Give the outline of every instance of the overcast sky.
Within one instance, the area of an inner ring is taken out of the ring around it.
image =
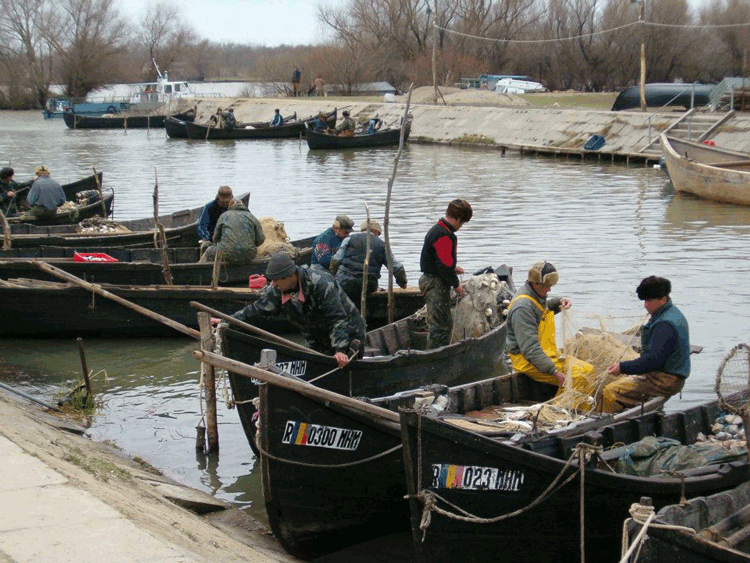
[[[325,39],[322,29],[317,19],[317,9],[322,0],[179,0],[173,0],[188,22],[192,24],[200,36],[213,41],[247,43],[270,46],[275,46],[283,44],[293,45],[319,43]],[[136,25],[147,9],[150,0],[116,0],[115,4],[121,13]],[[344,0],[324,0],[323,5],[335,5]]]

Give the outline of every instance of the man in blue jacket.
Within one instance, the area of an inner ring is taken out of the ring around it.
[[[330,267],[331,259],[341,245],[342,241],[351,233],[354,223],[347,215],[339,215],[334,220],[332,226],[324,231],[315,238],[312,244],[311,266],[316,267],[321,267],[327,271]]]
[[[214,231],[219,218],[228,208],[233,198],[233,194],[232,189],[228,186],[224,185],[219,188],[216,198],[205,205],[198,221],[197,230],[198,237],[200,241],[205,241],[210,243],[213,239]]]
[[[690,372],[690,350],[688,321],[670,299],[671,285],[669,279],[653,276],[649,276],[641,281],[637,289],[637,294],[651,318],[643,325],[641,335],[641,355],[638,359],[613,364],[606,369],[612,375],[627,374],[606,386],[603,393],[603,410],[607,412],[616,412],[635,406],[652,397],[661,396],[669,397],[681,391]]]

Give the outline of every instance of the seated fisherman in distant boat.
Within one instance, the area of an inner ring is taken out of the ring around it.
[[[229,205],[233,198],[232,188],[223,184],[218,190],[216,198],[205,205],[198,220],[197,230],[198,238],[203,246],[210,244],[213,239],[214,232],[218,221],[221,215],[228,209]]]
[[[258,220],[244,205],[240,200],[232,199],[227,210],[218,219],[213,236],[213,245],[208,248],[201,258],[201,262],[214,261],[218,255],[221,261],[231,264],[249,264],[256,257],[257,249],[265,240],[264,233]]]
[[[50,171],[46,166],[42,165],[36,167],[35,173],[37,178],[32,185],[27,200],[28,203],[31,207],[31,212],[35,218],[42,220],[48,220],[52,219],[56,216],[58,207],[66,202],[66,196],[60,184],[50,177]]]
[[[221,129],[224,128],[224,121],[223,114],[224,114],[223,110],[220,106],[216,111],[215,114],[210,117],[209,122],[209,126],[215,128]]]
[[[354,136],[356,125],[354,121],[350,116],[350,112],[348,110],[344,110],[342,113],[344,120],[333,130],[337,136],[348,137]]]
[[[223,121],[223,129],[229,130],[233,130],[237,127],[237,123],[236,119],[234,115],[234,109],[230,107],[227,111],[220,113]]]
[[[317,117],[314,123],[313,130],[316,132],[324,132],[327,128],[326,119],[326,115],[324,112],[320,112]]]
[[[13,180],[14,170],[9,167],[4,167],[0,172],[0,210],[7,216],[14,216],[17,212],[16,199],[18,195],[18,190],[20,186]]]
[[[671,283],[668,279],[655,276],[649,276],[641,281],[636,291],[639,299],[644,300],[644,307],[651,316],[641,330],[641,355],[638,359],[616,363],[608,367],[607,371],[612,375],[627,374],[604,387],[602,398],[605,412],[618,412],[635,406],[653,397],[661,396],[669,397],[681,391],[690,372],[691,366],[688,322],[682,313],[673,303],[669,296],[671,292]]]
[[[364,273],[364,266],[366,255],[368,223],[366,219],[361,225],[361,232],[345,238],[330,262],[330,270],[347,295],[356,305],[360,305]],[[385,243],[380,237],[382,230],[377,220],[370,220],[370,253],[368,267],[367,294],[371,294],[377,290],[381,270],[384,265],[387,269],[387,255]],[[404,289],[407,285],[407,276],[403,265],[393,258],[394,277],[398,285]]]
[[[370,135],[373,134],[381,128],[383,121],[376,116],[369,120],[367,127],[366,133]]]
[[[283,124],[283,118],[281,114],[280,115],[280,111],[277,107],[277,109],[275,109],[274,117],[271,123],[271,126],[274,127],[282,126]]]
[[[234,318],[251,323],[257,318],[273,319],[277,314],[281,314],[294,325],[298,326],[306,341],[306,345],[316,351],[334,356],[339,366],[344,367],[349,361],[354,341],[359,340],[359,353],[365,338],[365,323],[358,310],[329,272],[304,266],[297,267],[286,253],[277,253],[270,258],[265,276],[271,283],[260,298],[234,314]]]
[[[589,397],[594,393],[593,384],[594,366],[570,355],[561,356],[557,347],[554,315],[571,306],[571,300],[564,297],[548,297],[550,290],[559,281],[559,275],[556,269],[550,262],[536,262],[529,271],[527,281],[516,293],[508,309],[506,347],[514,370],[527,375],[536,381],[560,387],[558,396],[562,391],[567,371],[571,373],[573,389]]]
[[[332,226],[321,233],[313,240],[312,246],[311,267],[319,267],[325,270],[329,270],[331,259],[341,245],[341,242],[349,235],[353,228],[354,223],[347,215],[339,215],[334,220]]]

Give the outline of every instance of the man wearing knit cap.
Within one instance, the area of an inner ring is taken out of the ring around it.
[[[449,344],[452,325],[450,289],[454,288],[459,295],[463,292],[457,276],[464,273],[463,269],[457,265],[457,238],[455,234],[465,223],[469,222],[473,215],[472,207],[466,200],[454,199],[448,205],[444,218],[440,219],[426,234],[420,257],[420,268],[423,273],[418,283],[426,304],[426,320],[428,328],[427,348],[431,349]]]
[[[199,240],[209,243],[213,240],[214,231],[219,218],[228,208],[233,198],[233,193],[231,187],[224,185],[219,187],[216,198],[207,203],[204,207],[199,218],[197,227],[196,227]]]
[[[16,210],[15,199],[20,186],[13,180],[14,170],[9,167],[4,167],[0,172],[0,201],[1,211],[7,216],[14,215]]]
[[[670,297],[671,283],[668,279],[655,276],[649,276],[641,281],[636,291],[638,298],[644,301],[644,307],[651,316],[643,326],[641,332],[641,356],[637,359],[613,364],[606,369],[612,375],[629,374],[605,386],[603,393],[603,409],[608,412],[617,412],[634,406],[653,397],[660,396],[669,397],[681,391],[690,372],[690,350],[688,322],[682,313],[673,303]]]
[[[341,245],[343,240],[348,237],[354,226],[354,222],[346,215],[339,215],[334,220],[332,226],[324,231],[315,238],[312,244],[312,248],[311,265],[328,270],[333,256]]]
[[[35,171],[37,178],[33,183],[28,196],[27,201],[31,208],[31,212],[38,220],[50,220],[55,218],[57,211],[57,207],[66,202],[66,196],[60,184],[51,178],[49,169],[44,164],[36,167]]]
[[[571,301],[564,297],[548,297],[550,290],[559,280],[559,275],[556,269],[551,263],[544,261],[535,263],[529,271],[527,281],[514,297],[508,309],[506,347],[515,371],[525,374],[537,381],[560,387],[558,395],[562,392],[566,373],[571,372],[573,388],[588,397],[592,395],[594,366],[571,356],[561,356],[556,343],[554,315],[571,306]],[[578,406],[592,408],[592,404],[586,400]]]
[[[332,259],[330,265],[330,270],[353,303],[360,304],[362,291],[364,266],[366,256],[368,220],[364,220],[361,225],[361,233],[351,235],[344,240]],[[367,294],[372,293],[378,289],[378,282],[382,267],[387,265],[387,255],[385,243],[380,237],[382,230],[377,220],[370,220],[370,254],[368,264]],[[406,272],[402,264],[393,258],[394,277],[400,287],[405,288],[407,284]]]
[[[333,355],[340,368],[348,363],[353,341],[358,339],[360,347],[364,342],[366,329],[365,323],[358,310],[329,272],[306,266],[297,267],[286,253],[277,253],[270,258],[265,275],[271,284],[260,298],[234,314],[235,318],[248,322],[256,318],[272,319],[280,313],[290,322],[298,327],[305,338],[307,346],[324,354]]]

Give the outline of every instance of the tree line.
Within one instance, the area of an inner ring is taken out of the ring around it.
[[[320,5],[317,17],[333,38],[320,45],[266,47],[208,40],[183,20],[177,3],[152,3],[139,22],[130,22],[118,10],[116,0],[3,0],[0,15],[0,107],[26,108],[44,105],[52,84],[63,84],[66,96],[81,97],[107,83],[154,81],[156,73],[152,60],[173,79],[221,79],[272,82],[284,87],[296,65],[302,70],[302,85],[310,84],[318,74],[351,95],[362,82],[385,80],[401,89],[433,83],[432,54],[435,45],[437,79],[440,85],[452,85],[462,78],[485,74],[526,74],[555,90],[612,91],[637,83],[641,42],[645,43],[647,82],[710,82],[745,74],[750,26],[737,25],[750,22],[750,0],[711,0],[696,12],[691,10],[686,0],[644,0],[644,5],[628,0],[350,0],[335,8]],[[637,23],[642,10],[645,23]]]

